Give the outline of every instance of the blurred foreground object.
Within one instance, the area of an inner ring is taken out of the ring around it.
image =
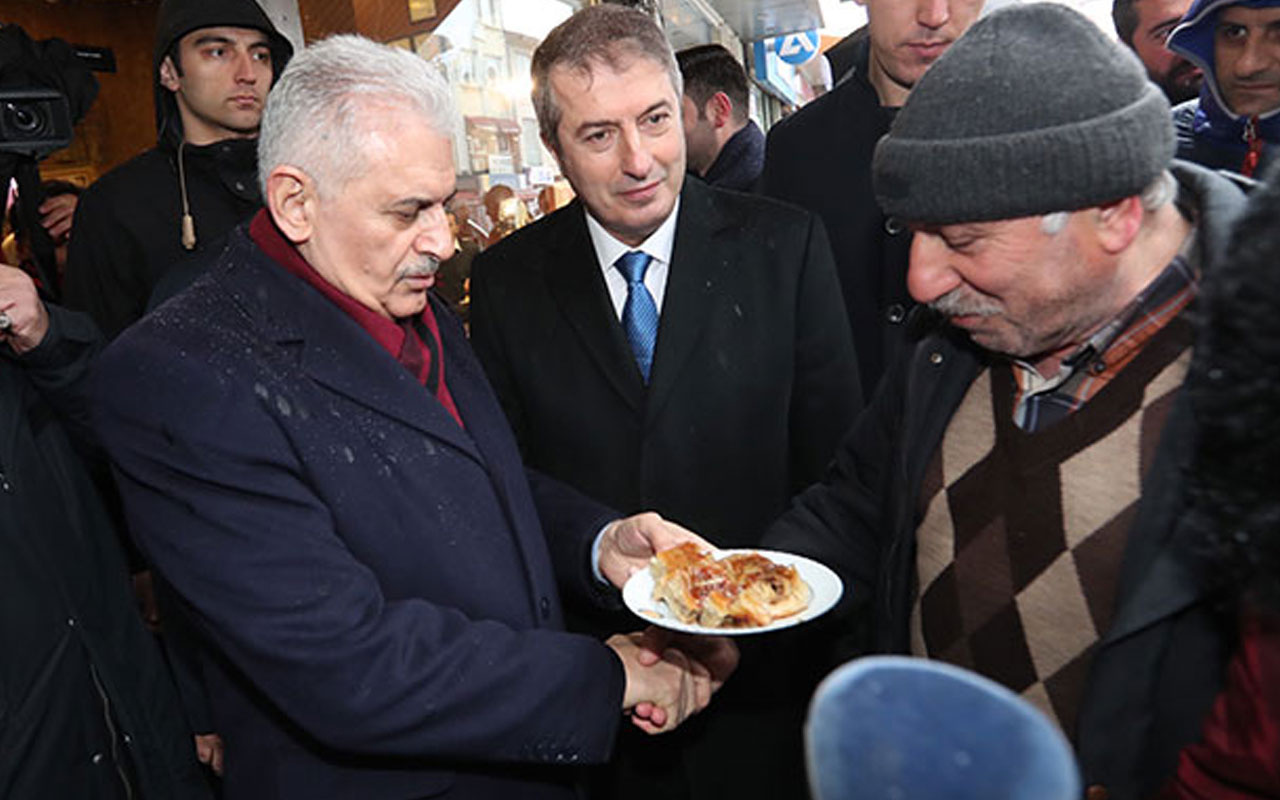
[[[844,664],[821,683],[811,706],[805,733],[810,784],[816,800],[899,799],[1072,800],[1081,796],[1080,781],[1069,744],[1059,729],[1034,707],[1005,688],[977,674],[947,664],[906,657],[868,657]]]

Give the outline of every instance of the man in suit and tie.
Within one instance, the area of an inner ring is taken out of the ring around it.
[[[634,635],[598,640],[563,631],[560,590],[603,596],[588,555],[605,579],[617,584],[677,535],[652,514],[616,521],[614,512],[552,480],[526,477],[512,434],[456,319],[429,292],[438,263],[453,251],[444,206],[454,189],[450,90],[431,66],[409,53],[345,35],[306,49],[285,71],[264,113],[258,158],[267,209],[236,230],[202,279],[121,336],[97,365],[97,425],[116,467],[132,530],[156,567],[168,578],[211,645],[206,670],[217,729],[227,740],[225,798],[573,798],[578,766],[607,759],[625,709],[649,733],[668,729],[702,705],[733,660],[732,646],[713,639],[697,665],[678,651],[646,656]]]
[[[544,139],[579,199],[508,237],[476,258],[473,270],[472,341],[516,432],[527,463],[622,511],[651,508],[727,547],[750,547],[797,490],[817,479],[861,404],[856,364],[825,233],[816,217],[772,201],[714,189],[685,174],[685,142],[681,120],[681,76],[670,47],[658,26],[642,12],[607,4],[583,9],[549,34],[533,56],[534,102]],[[800,726],[808,693],[805,681],[769,658],[796,652],[773,639],[767,652],[743,656],[745,667],[696,727],[654,747],[636,741],[621,747],[621,766],[601,786],[601,796],[780,798],[804,796]]]

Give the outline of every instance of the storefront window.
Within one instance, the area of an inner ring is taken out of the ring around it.
[[[497,185],[509,186],[532,213],[537,213],[538,191],[556,180],[555,160],[542,144],[532,103],[530,69],[533,51],[551,30],[585,3],[575,0],[461,0],[431,33],[413,37],[412,47],[419,55],[437,65],[453,90],[459,120],[453,137],[458,176],[458,204],[466,208],[468,218],[488,230],[497,223],[484,210],[484,195]]]

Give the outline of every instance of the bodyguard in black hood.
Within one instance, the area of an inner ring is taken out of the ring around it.
[[[158,11],[154,71],[158,145],[102,177],[82,196],[74,223],[65,282],[65,303],[92,315],[106,334],[112,337],[141,316],[158,281],[177,264],[211,245],[262,205],[256,178],[256,136],[266,95],[293,51],[254,0],[165,0]]]

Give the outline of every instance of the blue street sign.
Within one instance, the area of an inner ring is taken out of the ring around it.
[[[815,30],[795,33],[780,37],[776,41],[776,54],[782,61],[795,66],[803,65],[819,53],[819,33]]]

